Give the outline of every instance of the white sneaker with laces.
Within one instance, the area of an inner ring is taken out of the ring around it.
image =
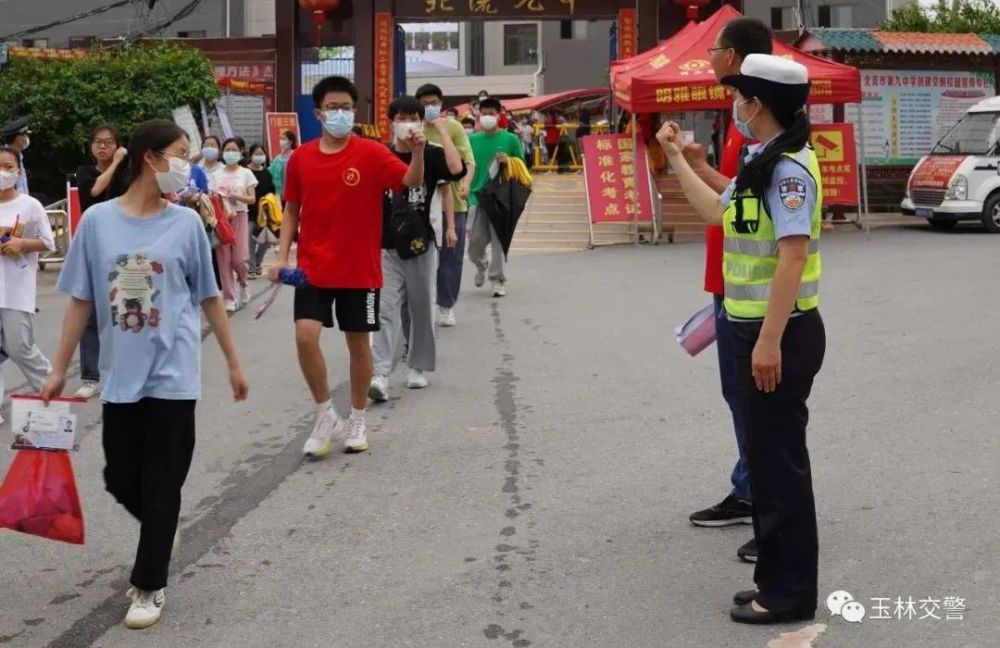
[[[82,385],[75,393],[75,397],[89,400],[100,393],[100,383],[95,381],[83,381]]]
[[[438,322],[441,327],[454,327],[456,324],[456,319],[452,308],[447,308],[439,307]]]
[[[487,267],[478,267],[474,280],[474,285],[478,288],[483,286],[485,282]]]
[[[331,408],[319,413],[313,430],[303,447],[303,453],[307,456],[314,459],[322,459],[331,453],[333,448],[331,441],[334,435],[340,433],[343,429],[343,421]]]
[[[492,289],[492,295],[497,298],[506,296],[506,291],[505,284],[501,283],[494,283]]]
[[[423,372],[422,371],[410,368],[407,381],[407,387],[410,389],[422,389],[428,387],[428,381]]]
[[[383,375],[378,375],[373,377],[368,394],[369,398],[376,403],[381,403],[386,402],[389,398],[388,381],[388,377]]]
[[[247,286],[241,286],[240,288],[238,301],[237,304],[238,308],[242,309],[244,307],[249,303],[250,299],[249,291]]]
[[[165,594],[163,589],[152,591],[146,591],[133,587],[128,590],[127,594],[131,601],[125,620],[126,627],[133,629],[143,629],[154,625],[160,618],[165,601]]]
[[[227,313],[235,313],[237,310],[237,303],[232,300],[225,300],[225,309]]]
[[[347,424],[348,432],[345,444],[345,449],[349,452],[362,452],[369,449],[369,445],[366,435],[366,422],[362,419],[350,418]]]

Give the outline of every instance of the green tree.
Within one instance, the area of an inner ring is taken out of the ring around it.
[[[69,60],[13,59],[8,69],[0,73],[0,124],[18,115],[30,115],[33,142],[25,153],[26,163],[30,173],[32,193],[56,200],[62,197],[66,176],[89,158],[88,138],[93,127],[104,122],[116,126],[124,137],[139,123],[152,118],[169,118],[176,107],[214,101],[219,95],[211,64],[200,50],[177,43],[156,42],[132,45],[107,53],[96,52],[86,58]]]
[[[882,25],[883,30],[897,32],[976,33],[1000,34],[1000,11],[993,0],[939,0],[936,5],[922,6],[917,1],[894,10],[892,14]]]

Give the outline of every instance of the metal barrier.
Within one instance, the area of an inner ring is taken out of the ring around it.
[[[544,172],[557,171],[561,168],[555,159],[559,149],[559,141],[550,152],[543,136],[553,127],[535,123],[534,128],[535,143],[533,147],[532,171],[539,171]],[[570,158],[570,163],[561,167],[573,171],[579,171],[583,169],[582,156],[578,150],[578,145],[575,134],[581,125],[577,123],[563,123],[555,126],[559,134],[559,139],[573,137],[572,141],[566,143]],[[604,134],[608,132],[608,124],[602,123],[590,127],[590,134]],[[543,162],[542,151],[543,147],[548,153],[548,162]]]
[[[56,249],[39,258],[39,269],[44,270],[48,264],[60,263],[64,262],[70,243],[70,225],[66,198],[45,207],[46,213],[53,233]]]

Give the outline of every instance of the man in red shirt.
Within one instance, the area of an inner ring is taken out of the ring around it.
[[[723,395],[731,411],[739,456],[731,475],[732,491],[719,504],[692,514],[689,519],[696,526],[713,527],[752,523],[750,478],[746,457],[746,435],[742,416],[737,406],[736,391],[737,383],[729,320],[723,308],[723,228],[709,225],[706,230],[706,253],[705,290],[713,294],[716,319],[716,342]],[[721,30],[709,52],[710,61],[717,80],[739,73],[744,58],[751,53],[771,54],[773,45],[771,30],[760,20],[744,17],[731,21]],[[688,144],[683,154],[698,175],[710,186],[722,194],[738,174],[747,140],[735,125],[735,121],[731,121],[723,148],[718,172],[707,163],[706,149],[701,144]],[[738,549],[738,557],[749,562],[756,562],[756,544],[752,539]]]
[[[288,267],[291,244],[298,233],[298,268],[304,271],[309,285],[296,289],[294,307],[296,342],[301,370],[317,405],[316,424],[302,451],[311,458],[323,458],[332,452],[331,438],[346,427],[332,407],[325,359],[319,342],[321,329],[334,326],[334,311],[349,348],[352,413],[347,423],[346,450],[360,452],[368,449],[365,425],[365,409],[373,368],[370,334],[379,329],[379,292],[383,283],[381,262],[382,202],[384,191],[423,186],[423,151],[426,141],[419,129],[409,134],[408,142],[414,152],[408,167],[382,143],[352,134],[358,91],[352,82],[342,77],[326,77],[312,91],[316,117],[323,125],[323,137],[298,147],[288,162],[284,190],[285,208],[276,267],[270,268],[270,280],[278,282],[280,270]]]

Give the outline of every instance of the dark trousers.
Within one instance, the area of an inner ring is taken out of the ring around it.
[[[458,299],[462,280],[463,263],[465,252],[467,216],[467,212],[455,212],[455,226],[457,238],[457,243],[454,249],[442,247],[440,251],[439,262],[437,274],[437,305],[443,308],[453,308]]]
[[[716,341],[722,394],[731,412],[738,451],[738,458],[731,473],[732,495],[744,501],[751,501],[751,490],[746,448],[746,433],[741,409],[739,405],[735,363],[731,330],[734,324],[728,318],[723,306],[723,296],[713,295],[716,331]]]
[[[176,532],[181,504],[181,489],[190,467],[195,441],[195,401],[145,398],[135,403],[119,404],[107,403],[103,404],[103,445],[107,464],[104,471],[106,488],[140,523],[140,536],[134,565],[130,580],[132,585],[147,592],[166,587],[173,540]]]
[[[100,382],[99,362],[100,352],[100,344],[96,308],[91,313],[81,338],[79,350],[81,373],[81,380],[91,382]]]
[[[773,394],[757,390],[752,377],[751,355],[760,333],[761,322],[733,322],[732,333],[740,406],[746,427],[750,482],[753,494],[753,522],[758,554],[754,578],[760,593],[756,599],[760,605],[774,612],[811,611],[817,607],[818,535],[809,455],[806,445],[808,414],[807,400],[815,377],[822,365],[826,342],[823,322],[818,310],[790,318],[781,341],[782,380]]]

